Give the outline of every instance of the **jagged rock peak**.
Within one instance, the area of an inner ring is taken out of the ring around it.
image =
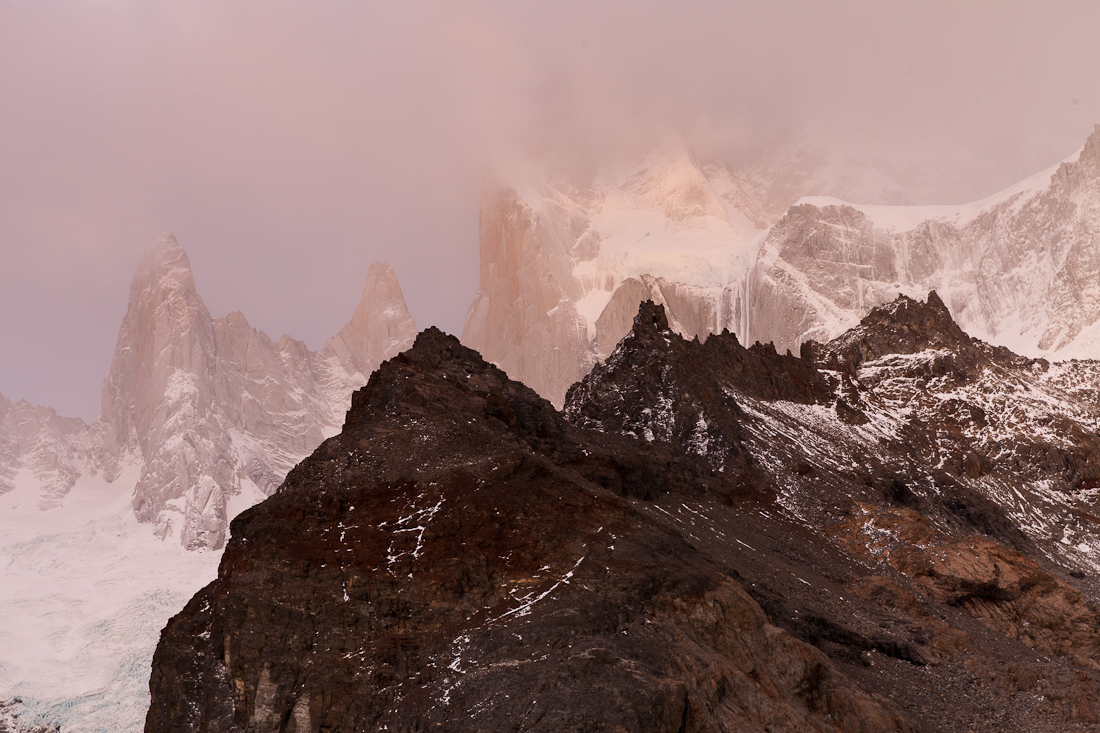
[[[408,358],[414,362],[438,364],[440,358],[446,355],[454,355],[461,359],[484,365],[488,368],[496,368],[483,359],[477,351],[462,345],[458,339],[435,326],[430,326],[417,334],[412,347],[407,354]]]
[[[142,255],[134,278],[132,288],[155,286],[159,288],[182,288],[190,292],[196,292],[195,284],[188,256],[173,233],[167,233],[156,240],[152,246]]]
[[[642,331],[653,331],[668,336],[671,332],[664,306],[655,304],[653,300],[646,300],[640,304],[638,313],[635,317],[633,333],[638,336]]]
[[[503,371],[483,359],[478,352],[465,346],[454,336],[444,332],[435,326],[430,326],[417,334],[412,347],[399,356],[399,361],[411,364],[426,372],[432,372],[444,377],[467,377],[478,372],[490,372],[502,378],[506,377]]]
[[[736,402],[743,397],[756,400],[780,400],[807,405],[825,403],[829,398],[829,386],[811,361],[777,353],[772,344],[743,347],[729,331],[709,336],[703,343],[687,340],[670,330],[664,306],[645,300],[640,306],[631,332],[621,341],[611,356],[568,390],[563,412],[574,424],[586,428],[632,435],[649,443],[660,441],[671,443],[682,452],[699,455],[718,471],[739,471],[750,465],[739,428],[740,410]],[[641,405],[640,409],[627,409],[627,405]]]
[[[376,261],[369,268],[360,300],[350,321],[326,345],[349,371],[357,371],[366,377],[377,368],[381,361],[408,347],[416,334],[416,323],[409,313],[395,272],[388,262]]]
[[[382,364],[371,376],[367,385],[353,394],[351,408],[347,414],[344,429],[384,415],[404,412],[410,407],[422,414],[426,405],[433,409],[443,406],[452,411],[481,413],[501,419],[512,428],[521,432],[557,431],[551,427],[561,421],[554,414],[552,405],[523,384],[509,379],[501,369],[483,359],[478,352],[462,345],[457,338],[433,326],[419,332],[412,347]]]
[[[863,318],[858,326],[843,334],[829,344],[829,349],[837,354],[849,369],[858,367],[860,363],[873,360],[889,354],[910,354],[932,348],[944,348],[963,353],[973,352],[976,348],[971,338],[958,325],[934,289],[923,303],[901,294],[893,302],[873,308],[869,314]]]

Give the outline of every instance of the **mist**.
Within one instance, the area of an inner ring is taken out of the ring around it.
[[[93,0],[48,3],[0,1],[0,394],[54,407],[62,414],[94,420],[138,257],[159,233],[173,231],[190,256],[199,292],[215,317],[237,310],[275,339],[287,332],[317,349],[351,317],[370,263],[381,258],[393,264],[416,322],[459,334],[478,281],[478,202],[483,172],[494,160],[560,155],[593,165],[641,154],[670,133],[682,137],[699,156],[739,164],[784,135],[810,128],[833,145],[932,181],[937,204],[979,199],[1051,165],[1075,151],[1100,120],[1098,8],[1094,3],[927,2],[918,4],[870,2],[520,3],[240,2]]]

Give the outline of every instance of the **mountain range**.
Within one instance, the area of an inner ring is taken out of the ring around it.
[[[316,353],[287,335],[276,342],[250,326],[240,311],[214,319],[198,294],[186,253],[171,234],[144,253],[135,275],[111,366],[104,380],[101,416],[91,425],[58,416],[52,409],[0,399],[0,498],[5,512],[50,511],[95,482],[133,481],[132,506],[140,521],[150,523],[158,536],[194,549],[219,549],[224,545],[229,518],[272,493],[290,469],[339,427],[354,391],[383,360],[410,346],[416,330],[393,271],[386,262],[371,265],[360,301],[350,321]]]
[[[185,250],[168,234],[141,257],[103,392],[101,416],[91,424],[0,395],[0,515],[5,527],[0,613],[14,620],[0,634],[0,729],[137,730],[148,706],[149,661],[159,628],[198,588],[211,581],[165,629],[154,665],[147,730],[302,730],[377,727],[599,727],[637,716],[627,730],[952,730],[952,715],[966,715],[975,730],[1071,730],[1092,723],[1100,657],[1096,645],[1100,401],[1100,147],[1100,125],[1079,151],[1056,166],[987,199],[962,206],[907,206],[918,194],[873,168],[846,171],[820,150],[775,151],[739,168],[700,161],[677,145],[581,185],[556,175],[487,182],[481,198],[481,278],[459,342],[431,328],[418,336],[392,268],[374,263],[351,321],[316,353],[288,335],[274,341],[237,313],[213,319],[198,294]]]
[[[986,199],[961,206],[890,206],[812,196],[780,209],[795,190],[818,192],[823,182],[810,162],[805,169],[781,160],[731,171],[720,164],[702,164],[680,147],[663,150],[632,168],[608,172],[581,189],[552,174],[518,185],[498,180],[487,185],[482,198],[480,284],[464,326],[463,341],[559,406],[569,386],[583,377],[628,331],[638,303],[650,298],[665,305],[672,328],[683,336],[703,338],[729,328],[749,344],[757,341],[796,351],[806,339],[829,340],[857,324],[863,315],[901,294],[917,298],[935,288],[961,326],[972,334],[1025,355],[1061,358],[1100,356],[1100,264],[1096,244],[1100,235],[1100,125],[1079,151],[1055,166]],[[839,181],[839,188],[865,192]]]
[[[763,731],[1072,731],[1095,726],[1100,698],[1100,539],[1096,534],[1100,457],[1097,362],[1052,365],[968,337],[934,291],[923,303],[901,295],[828,344],[807,342],[798,358],[758,344],[747,349],[729,332],[690,342],[672,331],[664,308],[646,300],[614,353],[569,390],[563,413],[447,334],[429,328],[355,393],[343,430],[296,467],[273,497],[238,516],[218,574],[165,628],[154,659],[146,731],[488,730]]]

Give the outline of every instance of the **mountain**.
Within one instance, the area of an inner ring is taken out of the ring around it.
[[[731,170],[719,164],[701,164],[682,150],[659,151],[634,169],[607,172],[586,188],[575,188],[550,175],[524,185],[488,182],[482,200],[480,285],[466,320],[462,340],[560,406],[568,386],[579,379],[627,333],[637,304],[649,298],[665,306],[672,329],[688,338],[732,330],[747,342],[772,342],[781,350],[796,349],[807,339],[827,340],[856,325],[869,310],[903,293],[914,298],[935,288],[966,331],[1029,356],[1086,357],[1100,354],[1100,258],[1094,245],[1100,233],[1100,125],[1080,151],[1062,163],[985,200],[961,206],[913,206],[854,204],[816,194],[865,195],[887,202],[907,199],[904,188],[865,165],[848,170],[815,147],[796,146]]]
[[[854,325],[870,307],[892,300],[900,291],[911,296],[936,288],[964,331],[1031,356],[1098,356],[1094,325],[1100,320],[1100,255],[1095,244],[1100,233],[1100,125],[1080,152],[1060,164],[983,201],[956,207],[891,207],[855,205],[829,199],[805,198],[768,231],[748,279],[744,338],[773,340],[781,348],[793,348],[805,338],[829,338]]]
[[[273,492],[289,469],[339,426],[353,391],[377,364],[406,345],[405,336],[416,332],[391,268],[379,263],[371,268],[361,301],[351,321],[316,355],[288,335],[275,342],[250,326],[239,311],[213,320],[196,292],[185,252],[171,237],[143,257],[131,290],[130,306],[121,328],[114,360],[105,382],[102,421],[111,426],[119,457],[140,456],[142,471],[134,494],[134,510],[140,520],[154,523],[160,536],[175,535],[188,548],[221,548],[230,515]]]
[[[53,408],[34,406],[24,400],[14,404],[0,394],[0,492],[8,501],[17,504],[26,501],[41,511],[59,507],[80,476],[77,466],[92,464],[93,447],[88,427],[81,419],[59,417]]]
[[[480,224],[481,267],[479,288],[467,315],[462,341],[558,405],[569,386],[583,376],[599,358],[606,357],[628,331],[639,301],[651,298],[666,304],[679,332],[689,336],[710,333],[719,319],[725,319],[724,303],[707,295],[742,276],[752,264],[753,242],[760,233],[759,214],[745,199],[733,178],[712,179],[688,153],[678,147],[659,151],[636,167],[607,174],[583,191],[553,177],[525,188],[489,182],[483,194]]]
[[[895,707],[864,693],[841,676],[822,653],[771,625],[734,575],[649,516],[640,505],[669,489],[698,496],[693,479],[708,472],[697,462],[621,437],[577,430],[537,395],[438,330],[423,331],[411,350],[385,364],[357,394],[343,431],[294,470],[274,497],[237,517],[218,580],[202,591],[167,627],[155,658],[148,730],[280,730],[355,729],[544,730],[609,729],[624,723],[631,730],[739,729],[764,722],[787,729],[826,730],[829,717],[853,730],[908,730]]]
[[[643,303],[625,340],[568,393],[563,413],[456,341],[432,329],[421,333],[412,349],[385,363],[355,395],[343,429],[294,469],[274,496],[238,516],[217,577],[166,626],[155,654],[146,730],[422,730],[438,726],[453,730],[1071,731],[1095,724],[1100,693],[1100,544],[1094,532],[1100,457],[1097,361],[1050,365],[968,337],[934,292],[923,302],[900,296],[830,343],[807,342],[798,358],[761,345],[746,348],[728,331],[700,343],[676,335],[662,305]]]
[[[57,417],[50,409],[0,403],[0,490],[21,488],[8,502],[27,494],[44,510],[59,506],[81,478],[99,475],[110,483],[128,468],[138,473],[132,507],[140,521],[151,523],[159,537],[170,537],[191,549],[221,549],[230,516],[272,493],[290,468],[339,427],[353,392],[383,360],[409,346],[416,327],[406,308],[396,276],[387,263],[376,263],[370,268],[361,299],[350,322],[316,354],[288,335],[276,342],[250,326],[241,312],[213,319],[197,292],[187,255],[171,234],[143,255],[134,278],[113,361],[104,382],[101,417],[91,426]]]
[[[109,372],[104,381],[102,415],[92,424],[57,416],[53,409],[0,400],[0,595],[0,730],[52,730],[55,724],[72,733],[139,729],[148,706],[149,664],[160,628],[197,589],[214,579],[231,517],[272,493],[290,469],[341,426],[353,392],[382,361],[410,345],[416,332],[392,268],[381,262],[370,267],[360,301],[350,322],[316,353],[286,335],[276,342],[250,326],[240,312],[213,319],[198,293],[186,253],[170,235],[141,257]]]

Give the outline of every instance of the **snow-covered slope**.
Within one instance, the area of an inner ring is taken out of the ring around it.
[[[962,206],[853,205],[836,198],[804,197],[781,213],[794,192],[864,195],[881,202],[907,198],[905,187],[870,165],[844,171],[834,159],[800,147],[731,172],[719,164],[701,166],[687,154],[665,151],[630,171],[605,175],[584,192],[547,178],[541,185],[487,187],[482,206],[480,287],[468,314],[463,341],[559,405],[566,390],[627,333],[639,302],[648,298],[665,305],[672,329],[689,338],[730,329],[747,342],[774,342],[777,348],[796,350],[805,339],[825,341],[854,326],[873,306],[889,302],[901,293],[915,297],[936,289],[960,324],[971,334],[1029,356],[1100,356],[1100,126],[1081,150],[1064,162],[987,199]]]
[[[161,629],[193,593],[215,577],[221,552],[189,552],[176,542],[163,542],[135,517],[130,502],[139,467],[130,464],[110,483],[101,476],[80,475],[62,507],[42,512],[34,505],[0,513],[0,614],[0,708],[6,699],[9,727],[16,732],[60,724],[63,731],[75,733],[140,731],[148,704],[149,665]]]

